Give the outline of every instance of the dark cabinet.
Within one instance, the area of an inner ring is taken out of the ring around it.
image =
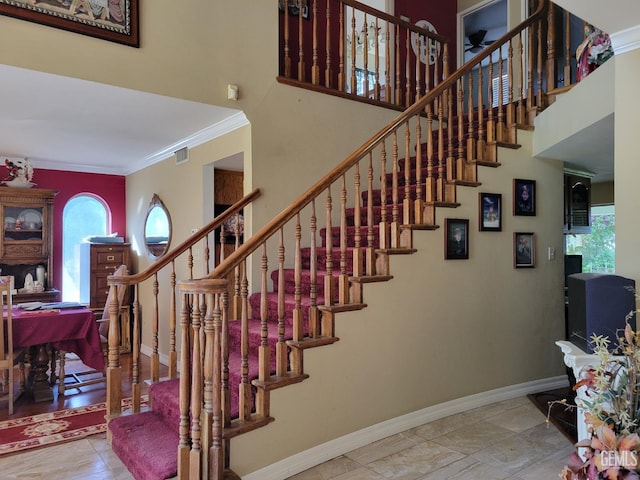
[[[591,183],[590,178],[576,175],[565,174],[564,179],[564,232],[579,234],[591,233],[590,212],[590,197]]]
[[[80,301],[87,304],[93,309],[104,309],[109,289],[108,278],[122,264],[126,265],[128,270],[131,271],[130,256],[130,245],[125,243],[117,244],[102,244],[82,243],[81,247],[80,264],[81,262]],[[125,305],[129,303],[128,294],[124,300]]]

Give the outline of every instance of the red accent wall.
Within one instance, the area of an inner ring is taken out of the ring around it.
[[[62,290],[62,238],[63,226],[62,221],[64,207],[71,198],[79,194],[93,194],[102,199],[109,207],[111,214],[111,232],[118,232],[119,236],[124,236],[126,241],[126,176],[99,174],[41,169],[36,168],[34,172],[33,181],[37,184],[36,188],[53,189],[60,191],[54,199],[53,216],[53,243],[54,269],[53,288]]]
[[[403,16],[409,17],[410,22],[414,24],[420,20],[427,20],[434,26],[438,34],[448,37],[451,42],[449,53],[449,60],[450,72],[454,72],[457,69],[456,64],[457,33],[456,32],[457,1],[427,0],[418,1],[414,0],[395,0],[395,11],[394,16],[398,17]]]

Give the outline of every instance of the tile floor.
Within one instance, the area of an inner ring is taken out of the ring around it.
[[[289,478],[289,480],[376,480],[383,479],[406,480],[545,480],[557,479],[567,457],[573,450],[571,442],[553,426],[545,422],[545,417],[525,396],[462,413],[414,428],[363,447]],[[79,480],[129,480],[133,478],[109,447],[105,434],[101,434],[85,439],[0,459],[0,478],[8,480],[16,479]]]

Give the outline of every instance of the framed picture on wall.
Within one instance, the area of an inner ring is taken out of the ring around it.
[[[469,221],[466,219],[452,219],[448,218],[444,220],[446,225],[445,232],[445,259],[469,259],[469,245],[468,241],[469,225]]]
[[[515,215],[530,216],[536,216],[536,180],[514,179],[513,184],[513,193],[514,203],[513,214]]]
[[[91,2],[84,0],[38,2],[27,0],[0,0],[0,14],[102,39],[111,41],[139,48],[138,17],[138,0],[122,0],[118,2]]]
[[[479,193],[479,227],[480,231],[494,231],[498,232],[502,230],[502,194],[484,193]]]
[[[535,234],[528,232],[515,232],[513,240],[514,260],[514,268],[533,268],[535,265]]]

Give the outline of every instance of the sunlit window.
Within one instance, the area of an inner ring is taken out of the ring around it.
[[[615,273],[615,210],[613,205],[607,205],[603,206],[592,206],[590,214],[591,216],[591,234],[577,234],[565,236],[565,249],[567,254],[577,254],[582,255],[582,271],[586,273],[588,272],[607,273]]]
[[[110,215],[107,207],[104,202],[94,196],[83,194],[70,199],[64,207],[63,216],[63,268],[62,297],[63,301],[80,301],[80,245],[85,237],[105,235],[109,233]]]

